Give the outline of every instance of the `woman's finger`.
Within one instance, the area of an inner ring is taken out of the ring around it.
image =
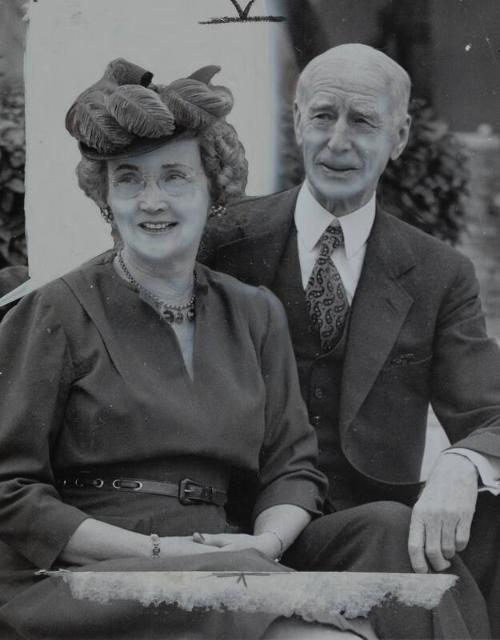
[[[198,532],[194,532],[192,536],[192,540],[195,542],[202,544],[204,544],[206,540],[205,536],[202,534]]]
[[[187,537],[167,537],[162,539],[166,542],[162,546],[161,555],[168,556],[177,556],[199,554],[204,554],[212,552],[219,552],[220,550],[215,547],[196,543],[191,539],[193,538],[185,536]]]
[[[192,546],[186,548],[186,555],[193,554],[201,554],[213,552],[220,552],[220,549],[215,547],[206,545],[202,545],[191,543]]]
[[[235,546],[234,544],[227,544],[219,549],[220,552],[226,552],[233,551],[237,551],[242,549],[242,547]]]
[[[195,533],[193,536],[193,541],[203,544],[220,548],[224,547],[231,542],[222,534],[206,534]],[[195,539],[195,535],[198,537]]]

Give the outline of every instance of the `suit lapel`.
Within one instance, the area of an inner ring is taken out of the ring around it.
[[[252,203],[251,219],[241,228],[242,237],[220,247],[217,252],[214,268],[229,273],[242,281],[256,286],[261,285],[271,287],[276,275],[290,233],[296,201],[299,189],[295,188],[273,197],[271,206],[260,207],[260,200],[256,199]]]
[[[396,223],[388,214],[377,211],[376,219],[368,243],[362,272],[353,302],[342,379],[339,424],[342,433],[350,425],[370,391],[396,340],[413,302],[412,298],[402,285],[401,276],[412,268],[415,263],[411,249]]]
[[[341,432],[352,422],[372,387],[396,340],[413,302],[411,295],[406,291],[400,278],[413,267],[415,262],[411,248],[397,221],[390,215],[378,210],[373,228],[368,243],[363,269],[352,306],[343,370],[339,419]],[[270,203],[268,198],[263,199],[266,207],[260,207],[260,198],[252,202],[251,217],[240,230],[242,237],[218,248],[214,268],[228,273],[249,284],[272,287],[289,237],[298,192],[298,188],[276,195]]]

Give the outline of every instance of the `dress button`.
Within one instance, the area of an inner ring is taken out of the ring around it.
[[[317,416],[312,416],[310,419],[311,424],[314,426],[315,426],[319,425],[321,421],[321,417],[316,415]]]
[[[320,399],[324,398],[325,395],[324,390],[323,388],[318,386],[319,387],[315,387],[314,392],[314,396],[316,399]]]

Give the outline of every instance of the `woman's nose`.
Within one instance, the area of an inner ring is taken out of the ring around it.
[[[144,189],[139,197],[139,207],[145,211],[163,211],[168,208],[167,195],[162,189],[160,189],[155,179],[148,179]]]
[[[329,150],[339,152],[347,151],[351,149],[351,142],[349,128],[346,122],[339,118],[332,126],[332,127],[327,145]]]

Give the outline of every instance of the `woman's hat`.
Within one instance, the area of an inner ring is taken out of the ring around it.
[[[102,160],[138,154],[153,150],[187,130],[201,131],[216,120],[225,116],[231,111],[233,104],[232,94],[226,87],[211,85],[210,80],[221,68],[214,65],[201,68],[188,77],[176,80],[168,85],[151,85],[153,74],[123,58],[119,58],[109,63],[102,78],[78,96],[66,115],[66,127],[70,134],[78,140],[81,154],[89,159]]]

